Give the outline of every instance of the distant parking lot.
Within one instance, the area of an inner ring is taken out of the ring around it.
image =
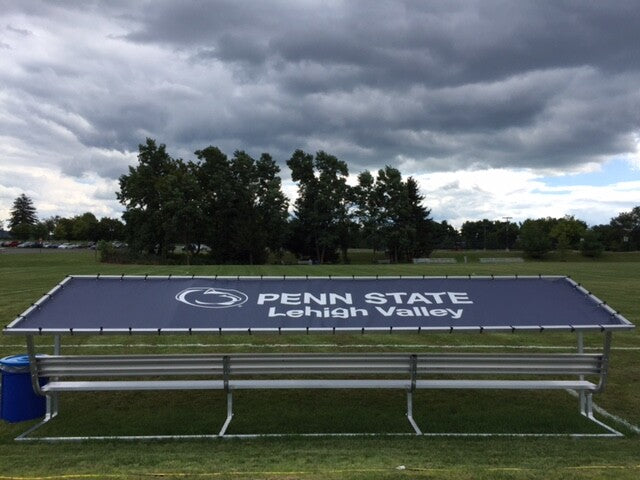
[[[84,252],[91,251],[88,249],[63,249],[35,248],[26,248],[4,247],[0,247],[0,251],[3,255],[6,254],[46,254],[65,253]]]

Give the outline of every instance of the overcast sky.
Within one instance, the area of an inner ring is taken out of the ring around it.
[[[122,209],[115,197],[119,176],[136,163],[137,147],[147,136],[166,144],[171,155],[191,161],[194,151],[215,144],[229,155],[240,148],[257,157],[269,151],[283,168],[286,193],[295,194],[285,162],[298,147],[312,153],[322,149],[348,162],[352,175],[392,165],[418,180],[434,218],[459,225],[465,220],[574,215],[594,225],[640,204],[640,7],[639,1],[362,1],[129,1],[88,2],[0,0],[0,219],[7,219],[13,200],[23,192],[32,198],[41,218],[53,215],[72,216],[89,210],[98,216],[120,216]]]

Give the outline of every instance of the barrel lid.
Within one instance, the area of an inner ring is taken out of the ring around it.
[[[0,364],[4,366],[13,367],[28,367],[30,363],[29,360],[29,356],[25,354],[21,354],[17,355],[13,355],[0,359]]]

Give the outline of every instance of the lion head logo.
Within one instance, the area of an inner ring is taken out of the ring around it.
[[[233,289],[229,289],[209,287],[191,287],[182,291],[175,296],[176,300],[191,306],[203,308],[226,308],[239,306],[243,304],[248,300],[248,296],[243,292]]]

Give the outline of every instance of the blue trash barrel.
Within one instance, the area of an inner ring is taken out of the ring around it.
[[[0,393],[0,418],[8,422],[20,422],[44,416],[46,409],[46,398],[38,395],[32,389],[28,355],[14,355],[0,359],[1,386]]]

